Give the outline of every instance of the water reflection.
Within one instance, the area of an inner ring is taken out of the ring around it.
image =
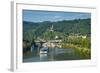
[[[48,61],[53,61],[66,60],[73,60],[81,58],[76,54],[74,49],[68,48],[69,49],[65,48],[49,48],[48,51],[48,53],[40,53],[38,49],[34,49],[31,51],[30,52],[31,55],[25,55],[27,56],[23,58],[23,62],[35,62]]]
[[[40,54],[40,61],[47,61],[48,59],[48,55],[44,53],[45,54]]]

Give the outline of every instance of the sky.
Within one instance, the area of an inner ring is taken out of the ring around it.
[[[91,13],[85,13],[79,12],[81,13],[77,12],[57,12],[51,11],[53,12],[49,11],[42,11],[28,10],[23,10],[23,21],[37,22],[50,21],[54,22],[58,21],[67,20],[82,19],[92,18],[91,17]]]

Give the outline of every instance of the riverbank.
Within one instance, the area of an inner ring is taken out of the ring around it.
[[[77,54],[78,55],[83,59],[91,59],[91,49],[89,48],[82,47],[78,45],[70,44],[62,44],[62,48],[70,48],[68,49],[72,48],[76,50],[75,51]]]

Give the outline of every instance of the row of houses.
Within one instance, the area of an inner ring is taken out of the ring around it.
[[[41,46],[46,47],[52,48],[57,47],[61,48],[61,44],[62,40],[50,40],[48,42],[42,43],[44,44]]]

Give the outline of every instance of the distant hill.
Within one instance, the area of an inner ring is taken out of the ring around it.
[[[26,37],[28,35],[32,36],[30,37],[35,36],[33,37],[43,36],[43,34],[48,32],[48,31],[51,27],[53,24],[53,28],[54,32],[59,33],[66,35],[74,34],[85,35],[89,35],[91,32],[91,19],[78,19],[74,20],[66,20],[54,22],[47,21],[43,22],[36,22],[38,23],[34,22],[31,22],[23,21],[23,36]]]

